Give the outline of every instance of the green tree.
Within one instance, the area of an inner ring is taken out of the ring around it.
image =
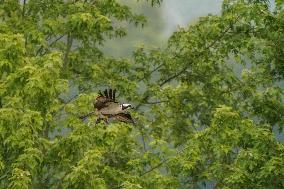
[[[31,0],[20,3],[15,0],[2,0],[0,6],[0,139],[0,188],[7,188],[185,188],[201,188],[208,184],[215,188],[284,188],[284,146],[277,136],[283,129],[284,118],[283,87],[284,69],[283,65],[284,49],[284,1],[276,1],[276,6],[274,10],[269,9],[269,3],[264,0],[248,0],[224,1],[221,16],[203,16],[196,24],[180,30],[172,35],[164,49],[147,51],[140,47],[133,54],[133,60],[108,58],[98,49],[107,37],[125,36],[126,32],[123,28],[117,28],[114,23],[121,21],[142,25],[146,20],[143,16],[132,13],[128,7],[111,0],[77,1],[50,0],[40,1]],[[137,125],[117,123],[94,125],[95,117],[91,117],[86,121],[81,121],[78,117],[92,110],[92,102],[96,95],[97,88],[109,87],[116,88],[125,99],[136,104],[136,111],[132,113],[137,120]],[[160,2],[151,0],[152,6]]]

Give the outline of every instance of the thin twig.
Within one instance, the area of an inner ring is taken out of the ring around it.
[[[66,50],[63,61],[64,65],[64,68],[68,70],[69,57],[69,53],[70,53],[73,41],[73,36],[69,33],[67,36],[66,46]]]
[[[147,149],[146,148],[146,144],[144,134],[141,126],[139,129],[141,135],[143,146],[144,153],[146,153]]]
[[[150,102],[146,102],[143,104],[159,104],[167,102],[169,102],[169,100],[164,100],[166,101],[162,101]]]
[[[151,73],[149,73],[139,80],[137,81],[140,82],[146,78],[146,77],[151,75],[165,64],[163,63],[161,64],[155,68],[151,71],[149,72]]]
[[[142,104],[145,103],[145,102],[150,96],[151,95],[146,95],[136,107],[135,105],[135,110],[137,110],[141,107],[140,106],[144,105]]]
[[[169,161],[169,158],[162,160],[161,162],[156,165],[152,167],[148,170],[142,173],[140,176],[143,176],[151,172],[160,167],[165,163]]]
[[[64,101],[61,103],[63,103],[62,107],[59,108],[54,114],[55,114],[62,111],[66,106],[68,104],[76,99],[77,99],[77,97],[82,93],[79,93],[75,95],[71,98],[64,102],[65,101],[62,100],[64,99],[59,99],[62,101]],[[82,92],[84,92],[83,90]]]
[[[182,74],[187,70],[185,69],[181,70],[181,71],[177,73],[165,80],[160,84],[158,85],[161,87],[165,85],[167,83],[171,81]]]
[[[62,35],[57,38],[52,42],[48,45],[51,46],[55,43],[61,39],[66,35],[64,34]]]
[[[89,112],[88,114],[78,117],[83,120],[88,117],[95,114],[97,112],[93,111],[91,112]]]
[[[26,4],[26,0],[24,0],[23,3],[22,16],[22,20],[24,18],[25,14]]]
[[[53,41],[49,44],[47,45],[50,47],[65,36],[65,34],[64,34],[60,36]],[[42,51],[44,46],[42,44],[41,47],[37,50],[36,55],[37,55]],[[46,42],[47,41],[49,36],[46,38]]]

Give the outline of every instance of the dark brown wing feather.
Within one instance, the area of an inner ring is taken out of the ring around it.
[[[103,109],[101,108],[107,107],[109,101],[110,102],[115,102],[115,91],[117,90],[112,90],[111,88],[108,92],[107,88],[104,92],[104,96],[101,91],[99,91],[99,95],[96,99],[93,104],[94,104],[94,108],[96,108],[98,110]]]
[[[108,93],[108,97],[112,99],[113,99],[112,90],[113,89],[109,89]]]
[[[98,96],[93,104],[94,104],[94,109],[95,107],[98,111],[99,110],[103,108],[106,107],[107,102],[110,102],[111,99],[109,99],[103,96]]]
[[[104,94],[106,98],[109,98],[107,89],[105,89]]]
[[[130,123],[135,124],[135,123],[130,114],[128,113],[120,113],[113,116],[113,117],[115,120],[127,123]]]
[[[116,100],[115,97],[116,93],[116,89],[114,89],[113,92],[113,97],[112,97],[115,103]]]
[[[99,93],[99,96],[104,96],[100,90],[99,91],[98,95]]]

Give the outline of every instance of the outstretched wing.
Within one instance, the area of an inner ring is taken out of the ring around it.
[[[118,103],[115,100],[115,96],[116,90],[109,89],[109,92],[106,88],[103,95],[101,91],[99,91],[99,95],[96,99],[93,104],[94,104],[94,109],[95,107],[98,111],[99,110],[108,106],[109,102],[111,102]]]
[[[118,113],[120,114],[113,115],[113,119],[117,120],[118,121],[126,123],[130,123],[135,124],[135,121],[134,121],[129,113]]]

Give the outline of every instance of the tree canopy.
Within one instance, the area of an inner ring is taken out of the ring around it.
[[[134,50],[132,58],[115,58],[106,56],[100,50],[106,39],[126,36],[127,32],[123,26],[127,23],[140,27],[146,22],[145,16],[136,14],[129,7],[115,0],[0,0],[0,187],[12,189],[35,188],[51,189],[64,188],[122,188],[126,189],[147,188],[266,188],[284,188],[284,144],[280,136],[283,132],[284,124],[284,93],[283,89],[284,69],[284,0],[277,0],[272,9],[268,0],[224,0],[221,14],[201,17],[196,24],[180,29],[169,38],[166,46],[161,49],[146,50],[142,47]],[[132,114],[137,121],[136,125],[121,123],[95,124],[96,117],[92,116],[84,122],[79,117],[93,110],[92,102],[97,95],[98,90],[109,87],[119,90],[119,100],[131,102],[136,106]],[[158,0],[149,0],[150,6],[157,6],[162,2]]]

